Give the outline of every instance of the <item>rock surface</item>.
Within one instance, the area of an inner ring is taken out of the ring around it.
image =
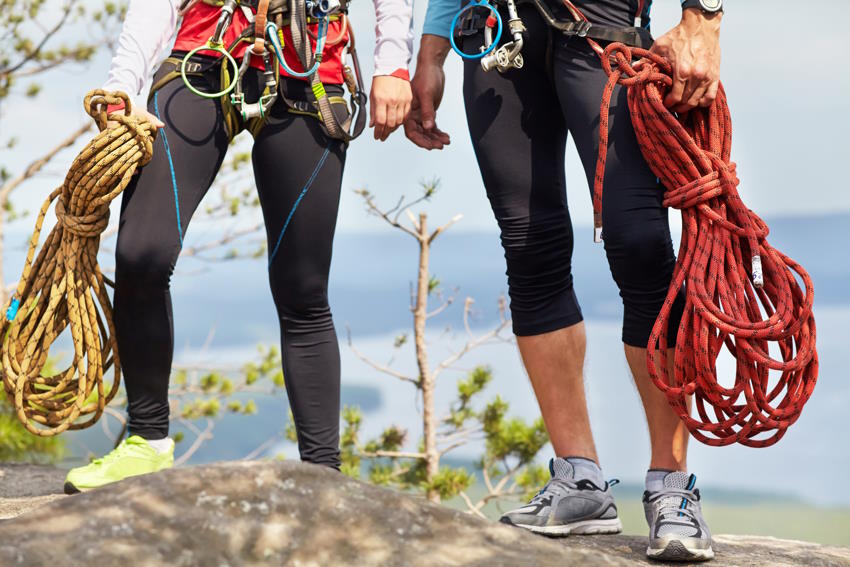
[[[599,566],[658,565],[644,560],[645,538],[630,536],[602,536],[549,539],[476,518],[411,496],[358,482],[324,468],[292,462],[242,462],[176,469],[67,498],[60,498],[63,473],[49,467],[0,466],[0,518],[9,517],[29,508],[30,512],[0,523],[0,565],[282,565],[317,566],[330,565],[451,566],[578,565]],[[850,549],[766,538],[721,536],[716,538],[717,559],[711,566],[850,566]]]
[[[0,520],[5,520],[17,516],[63,496],[63,486],[65,471],[53,467],[19,464],[0,464]]]

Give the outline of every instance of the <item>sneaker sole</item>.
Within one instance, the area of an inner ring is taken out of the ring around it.
[[[523,528],[538,534],[556,537],[565,537],[569,535],[591,535],[616,534],[622,532],[622,525],[618,517],[613,519],[604,519],[588,520],[561,525],[545,526],[537,526],[522,524],[512,524],[515,526]]]
[[[116,480],[97,486],[84,487],[75,485],[69,481],[65,481],[63,490],[66,495],[71,495],[84,492],[119,482],[124,479],[151,474],[172,468],[172,465],[168,465],[157,470],[133,475],[129,475],[125,478]]]
[[[711,547],[704,549],[687,548],[681,541],[673,540],[668,543],[665,548],[659,549],[647,548],[646,553],[648,558],[669,561],[707,561],[713,559],[715,555]]]

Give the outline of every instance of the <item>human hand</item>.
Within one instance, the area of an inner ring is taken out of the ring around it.
[[[374,139],[383,141],[404,122],[411,107],[412,94],[410,82],[404,79],[390,75],[373,76],[370,98],[370,125],[374,130]]]
[[[719,35],[722,12],[707,14],[698,9],[690,8],[684,10],[680,24],[656,40],[650,51],[664,57],[673,65],[673,83],[663,103],[673,111],[681,113],[686,112],[698,106],[707,107],[711,105],[716,97],[719,85],[719,74],[721,54]]]
[[[413,98],[410,111],[404,123],[405,135],[417,146],[427,149],[441,149],[450,143],[450,136],[436,126],[436,111],[441,103],[445,84],[445,75],[442,66],[449,49],[449,42],[444,38],[427,34],[422,36],[418,61],[415,75],[411,83]]]

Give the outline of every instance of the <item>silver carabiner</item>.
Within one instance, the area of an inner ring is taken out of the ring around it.
[[[250,63],[254,48],[250,48],[245,51],[238,74],[235,78],[236,84],[234,91],[231,95],[231,103],[240,114],[243,120],[247,121],[253,118],[264,118],[278,97],[277,82],[268,49],[263,52],[265,87],[269,94],[263,95],[255,102],[251,103],[246,101],[242,86],[243,77],[250,67]]]
[[[524,42],[522,33],[527,30],[518,15],[515,0],[508,0],[507,5],[509,17],[508,26],[514,40],[501,46],[497,50],[482,58],[481,65],[484,71],[489,71],[496,68],[501,74],[512,68],[523,68],[524,62],[521,52]],[[484,33],[485,37],[485,50],[493,44],[492,30],[490,27],[485,27]]]

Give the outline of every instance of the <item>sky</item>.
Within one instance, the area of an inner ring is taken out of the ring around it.
[[[850,76],[837,63],[850,49],[850,37],[844,24],[850,17],[850,3],[842,0],[818,0],[805,2],[806,13],[792,16],[774,1],[750,0],[728,3],[721,34],[723,54],[721,76],[729,98],[733,121],[733,160],[737,162],[743,199],[762,216],[850,212],[850,194],[845,168],[850,157]],[[452,144],[446,150],[429,152],[414,147],[399,130],[384,144],[371,139],[369,131],[350,146],[343,184],[343,194],[338,227],[341,232],[383,231],[376,218],[367,216],[353,190],[366,187],[383,202],[391,203],[401,194],[416,194],[419,182],[439,177],[442,189],[428,209],[434,220],[447,219],[459,213],[465,217],[455,230],[496,231],[496,226],[487,202],[466,129],[461,92],[461,59],[453,54],[448,58],[446,92],[437,123],[452,135]],[[0,140],[14,134],[20,141],[15,151],[4,150],[3,164],[23,164],[56,142],[85,119],[81,103],[84,92],[103,83],[108,70],[109,54],[104,54],[88,64],[52,73],[45,82],[45,91],[34,101],[11,97],[0,110]],[[566,158],[569,202],[576,226],[591,225],[591,207],[587,184],[572,144]],[[357,33],[358,47],[367,81],[372,69],[371,53],[374,42],[374,12],[369,0],[354,0],[350,16]],[[73,156],[68,151],[44,175],[16,197],[18,204],[32,210],[59,181]],[[652,10],[653,30],[656,37],[677,23],[681,11],[676,0],[655,0]],[[415,2],[415,31],[417,46],[427,2]]]

